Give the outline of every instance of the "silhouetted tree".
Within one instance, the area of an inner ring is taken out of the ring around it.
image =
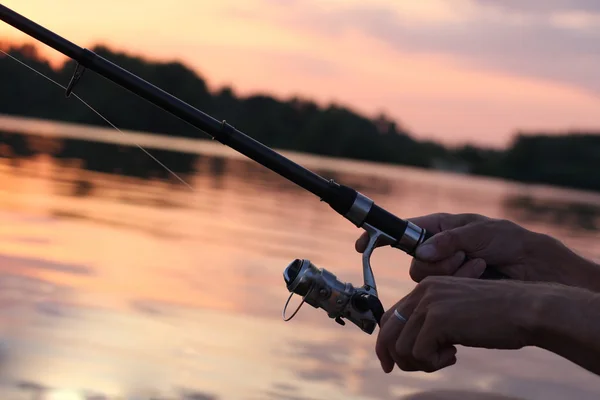
[[[203,77],[179,61],[157,62],[111,50],[101,44],[91,50],[218,119],[225,119],[245,133],[268,146],[323,155],[416,166],[425,168],[461,166],[473,174],[502,177],[526,182],[537,182],[595,190],[600,190],[600,135],[594,132],[548,136],[543,134],[531,135],[518,134],[510,148],[504,151],[485,149],[469,145],[453,149],[431,141],[416,141],[405,128],[382,112],[371,119],[337,103],[321,107],[311,100],[295,97],[282,101],[266,94],[239,97],[230,86],[211,92]],[[64,90],[6,57],[0,56],[0,113],[106,126],[106,122],[77,101],[65,98]],[[86,72],[75,91],[119,128],[203,139],[209,138],[197,129],[122,88],[91,72]],[[4,50],[63,85],[68,84],[76,63],[70,60],[55,69],[30,45],[13,46],[3,45]],[[78,143],[74,141],[65,152],[85,153],[87,164],[101,170],[112,170],[109,163],[117,157],[131,158],[129,154],[106,145]],[[188,170],[195,158],[164,153],[175,165],[181,157],[181,170]],[[130,172],[138,175],[149,166],[142,160],[137,158]],[[18,139],[12,136],[0,136],[0,144],[11,142],[20,149]],[[22,148],[16,153],[25,154],[27,150]]]

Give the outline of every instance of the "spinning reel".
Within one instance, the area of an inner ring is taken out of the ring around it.
[[[287,266],[283,274],[290,295],[284,307],[283,314],[284,321],[288,321],[293,318],[305,302],[315,308],[321,308],[334,320],[341,325],[345,325],[344,318],[355,324],[364,332],[371,334],[379,324],[384,312],[384,308],[378,297],[375,280],[370,261],[373,250],[379,245],[390,245],[396,243],[395,239],[368,224],[364,224],[363,227],[369,235],[369,242],[362,256],[363,276],[364,284],[360,287],[355,287],[350,283],[342,282],[332,273],[324,269],[320,269],[306,259],[296,259]],[[294,294],[302,296],[302,301],[290,317],[286,317],[286,311],[289,303]],[[423,234],[419,234],[416,244],[421,242]],[[421,229],[413,225],[415,229]]]

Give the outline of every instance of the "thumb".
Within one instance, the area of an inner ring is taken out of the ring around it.
[[[459,251],[467,253],[471,252],[475,249],[480,238],[477,238],[477,230],[476,226],[471,226],[467,225],[461,227],[440,232],[434,235],[417,248],[415,255],[419,259],[423,261],[432,262],[443,260],[455,254]]]

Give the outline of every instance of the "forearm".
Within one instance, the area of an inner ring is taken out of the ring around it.
[[[537,347],[545,349],[563,357],[595,374],[600,375],[600,294],[588,290],[560,285],[543,285],[533,304],[535,309],[531,327],[531,344]]]

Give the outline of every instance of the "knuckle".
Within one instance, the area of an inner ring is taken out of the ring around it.
[[[521,230],[520,226],[514,222],[507,219],[499,219],[501,220],[497,220],[496,224],[498,228],[502,229],[504,231],[508,231],[508,232]]]
[[[414,316],[426,311],[422,307],[426,305],[429,309],[429,305],[437,301],[437,300],[441,292],[442,294],[447,281],[453,277],[443,276],[437,276],[431,275],[423,278],[417,285],[415,290],[417,299],[417,305],[413,312]]]
[[[410,356],[420,364],[425,365],[427,364],[428,355],[425,353],[420,349],[416,347],[412,349],[412,351]]]
[[[444,282],[444,277],[442,276],[433,275],[429,275],[420,280],[422,281],[418,283],[417,287],[419,287],[424,291],[429,291]]]
[[[431,310],[433,304],[435,304],[437,300],[437,296],[436,293],[432,292],[428,292],[422,297],[420,310],[418,311],[421,313],[427,313],[427,319],[429,319]]]
[[[422,281],[416,286],[422,290],[426,290],[432,285],[432,281],[436,280],[434,276],[428,276],[423,279],[422,280]]]
[[[454,218],[458,215],[449,213],[443,212],[438,214],[438,219],[442,228],[448,225],[452,218]]]
[[[487,222],[498,225],[507,226],[512,223],[511,221],[505,218],[490,218]]]
[[[429,308],[427,317],[430,323],[434,324],[437,328],[439,328],[445,316],[445,312],[442,308],[434,306]]]
[[[453,230],[447,230],[440,232],[437,236],[437,244],[442,247],[447,248],[451,248],[456,247],[456,245],[459,241],[459,235]]]
[[[428,291],[431,284],[430,285],[431,276],[425,276],[418,282],[414,289],[412,293],[414,293],[415,297],[423,297]]]
[[[506,226],[507,220],[499,219],[491,219],[486,221],[483,221],[478,225],[482,228],[486,230],[493,229],[497,230],[498,229]]]
[[[519,227],[516,223],[507,219],[488,219],[480,223],[482,229],[488,232],[496,232],[501,231],[506,232],[506,231],[510,232],[513,231]]]
[[[404,347],[405,348],[396,349],[396,354],[399,361],[408,362],[413,359],[412,352],[411,350]]]
[[[444,238],[447,242],[448,244],[453,245],[460,239],[460,235],[458,234],[456,230],[448,230],[443,232],[444,234]]]
[[[456,214],[444,213],[440,215],[441,226],[444,227],[458,226],[462,226],[486,219],[486,217],[480,214],[474,213],[460,213]]]
[[[478,221],[485,220],[489,218],[477,213],[464,213],[463,215],[462,213],[463,221],[464,221],[468,223]]]
[[[476,225],[477,233],[475,239],[478,243],[478,248],[484,248],[490,245],[495,237],[497,237],[500,232],[506,232],[508,229],[509,233],[513,228],[509,226],[513,223],[507,220],[495,219],[496,220],[489,219],[491,220],[482,221]]]

